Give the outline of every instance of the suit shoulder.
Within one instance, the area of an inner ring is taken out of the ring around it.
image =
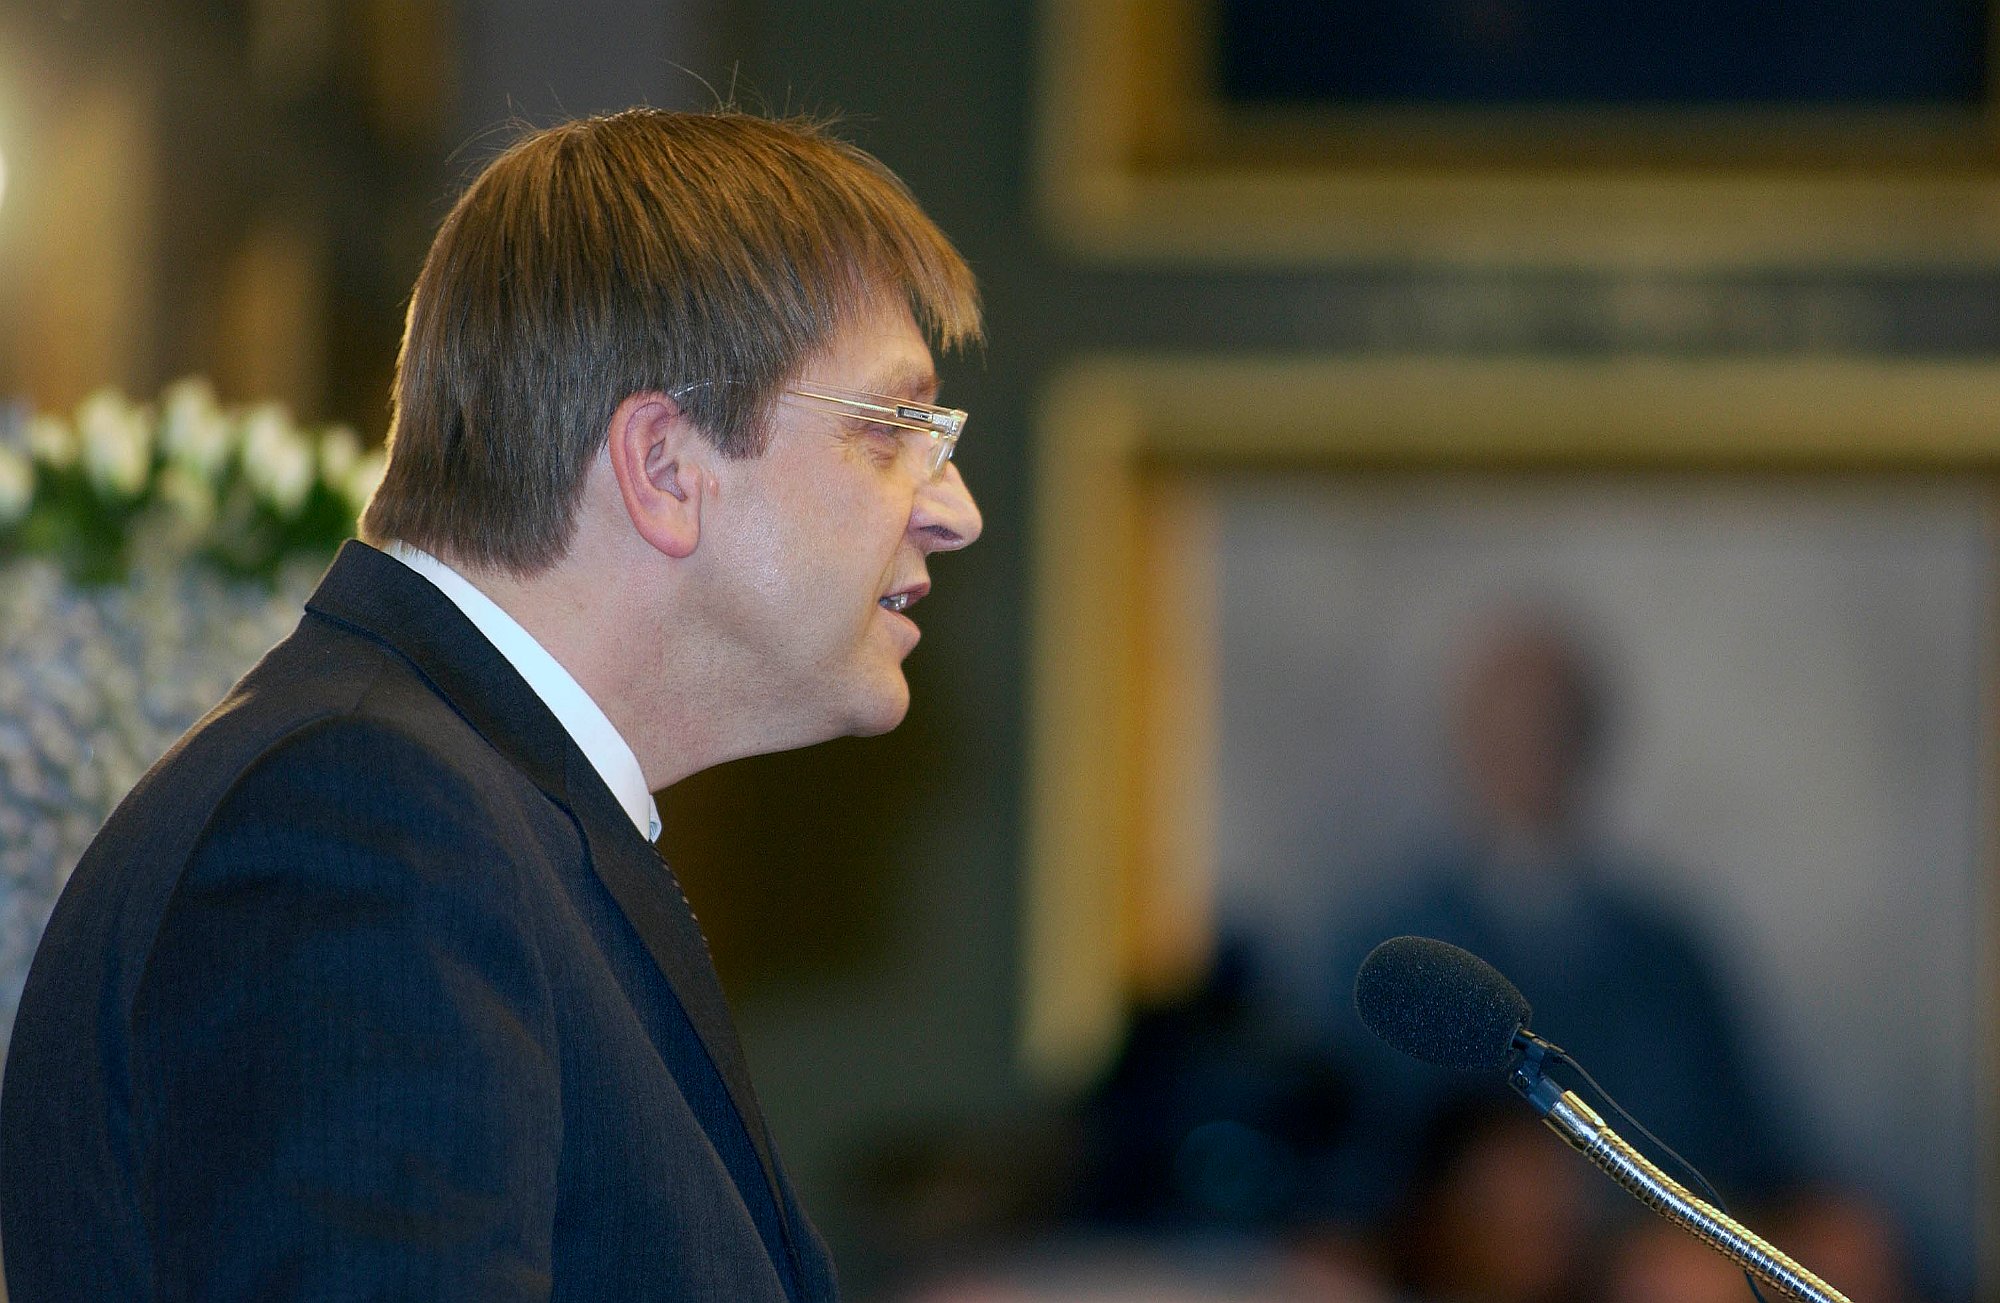
[[[52,973],[62,960],[93,969],[141,963],[168,902],[192,876],[270,875],[265,886],[279,887],[283,874],[330,869],[357,856],[428,872],[486,857],[500,864],[578,853],[570,821],[523,772],[498,752],[405,661],[387,649],[309,617],[296,633],[272,650],[220,705],[152,768],[107,821],[78,865],[54,913],[42,948]]]
[[[107,825],[108,832],[129,821],[154,830],[195,817],[199,822],[256,773],[304,763],[328,773],[344,768],[358,774],[392,775],[400,768],[414,775],[436,767],[483,771],[495,778],[512,768],[411,664],[391,649],[309,614],[292,635],[277,645],[148,771]]]
[[[311,891],[314,877],[385,873],[445,889],[511,892],[522,886],[516,873],[534,863],[583,853],[569,819],[550,798],[449,710],[411,712],[398,699],[403,691],[391,684],[386,692],[371,693],[349,710],[301,722],[248,760],[216,803],[192,844],[181,891],[207,884],[257,882]]]

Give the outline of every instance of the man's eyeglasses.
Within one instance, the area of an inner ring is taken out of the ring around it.
[[[954,454],[956,444],[967,419],[967,412],[880,394],[829,387],[806,382],[783,391],[778,401],[856,417],[870,423],[927,434],[931,440],[924,463],[927,476],[936,479]]]

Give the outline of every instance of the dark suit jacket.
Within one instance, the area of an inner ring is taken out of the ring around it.
[[[395,559],[350,542],[328,572],[300,625],[136,786],[88,850],[53,915],[23,995],[0,1102],[0,1233],[12,1303],[65,1299],[781,1300],[833,1298],[832,1268],[774,1156],[704,942],[671,874],[540,699],[450,601]]]

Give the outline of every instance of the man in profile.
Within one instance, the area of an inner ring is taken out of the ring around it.
[[[0,1109],[0,1225],[12,1303],[59,1299],[831,1299],[833,1272],[772,1148],[698,925],[657,853],[654,792],[719,761],[894,727],[909,704],[901,664],[919,634],[906,609],[928,591],[927,558],[974,541],[981,519],[950,457],[965,414],[937,406],[930,341],[950,347],[978,336],[977,300],[967,266],[886,168],[806,123],[635,110],[529,135],[487,168],[447,216],[416,284],[399,361],[387,476],[299,626],[135,787],[82,860],[50,923],[21,1004]]]

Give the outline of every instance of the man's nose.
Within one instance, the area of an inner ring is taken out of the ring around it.
[[[955,550],[967,546],[978,538],[984,526],[981,514],[954,462],[947,462],[941,475],[920,487],[912,516],[911,527],[927,551]]]

